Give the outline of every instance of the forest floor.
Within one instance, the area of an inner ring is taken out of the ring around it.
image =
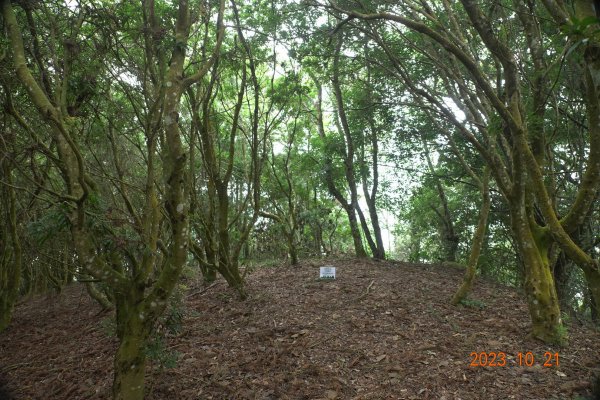
[[[564,348],[551,347],[527,338],[530,321],[523,296],[513,289],[480,280],[476,282],[470,306],[452,307],[448,301],[463,276],[460,270],[440,266],[348,259],[339,260],[306,262],[295,268],[281,266],[254,270],[247,278],[249,299],[241,303],[222,280],[207,289],[198,281],[188,278],[182,297],[183,320],[180,332],[166,338],[166,350],[158,353],[179,355],[173,368],[161,368],[159,361],[150,363],[147,373],[148,399],[485,399],[591,399],[591,381],[600,371],[600,331],[575,320],[568,322],[570,343]],[[11,328],[0,335],[0,379],[11,399],[108,399],[110,395],[112,360],[117,341],[110,334],[110,314],[98,315],[99,307],[89,299],[82,287],[73,285],[58,296],[40,296],[18,305]],[[473,352],[505,352],[506,367],[470,367]],[[326,264],[337,266],[337,280],[318,281],[318,267]],[[534,366],[519,366],[518,353],[533,352]],[[546,352],[559,353],[559,365],[544,366]]]

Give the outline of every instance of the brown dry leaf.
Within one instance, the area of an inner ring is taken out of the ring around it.
[[[384,354],[379,356],[375,359],[375,362],[380,362],[386,358],[387,356],[388,355]]]
[[[487,343],[487,344],[489,347],[490,351],[501,351],[504,345],[504,343],[500,341],[491,339]]]
[[[359,355],[360,356],[357,356],[353,359],[352,359],[348,365],[349,368],[351,368],[355,366],[360,360],[363,357]]]
[[[337,377],[336,380],[343,385],[348,385],[348,382],[344,379],[340,377]]]
[[[571,382],[561,385],[560,389],[563,393],[564,392],[570,393],[577,390],[584,390],[590,387],[591,383],[588,381],[579,381],[577,382]]]
[[[335,296],[318,285],[304,284],[314,278],[314,268],[260,268],[248,277],[248,290],[253,293],[246,302],[224,302],[223,294],[233,298],[224,285],[200,298],[186,298],[185,307],[199,315],[186,314],[183,334],[168,337],[167,346],[181,353],[181,358],[174,369],[161,372],[157,365],[149,365],[147,380],[152,389],[146,400],[246,399],[283,400],[301,399],[442,399],[517,399],[590,398],[593,374],[600,358],[600,333],[575,324],[570,329],[572,343],[561,351],[561,377],[555,368],[530,368],[516,366],[516,354],[529,351],[536,354],[536,364],[541,364],[547,347],[534,341],[523,341],[522,336],[531,326],[523,297],[511,294],[513,290],[481,280],[475,290],[495,307],[483,312],[448,307],[446,303],[463,274],[431,266],[383,262],[375,264],[364,260],[332,261],[345,269],[344,281],[338,281]],[[116,338],[105,335],[98,327],[97,306],[78,285],[64,289],[60,296],[33,298],[17,306],[12,326],[0,335],[0,357],[4,368],[0,374],[0,392],[4,384],[14,394],[13,398],[65,400],[78,399],[100,400],[109,398]],[[469,368],[469,353],[500,351],[506,352],[507,368]],[[353,301],[363,290],[366,281],[377,279],[377,291],[371,291],[363,304]],[[429,309],[441,315],[450,315],[460,333],[453,333]],[[191,282],[190,291],[200,289]],[[381,316],[387,310],[395,316]]]

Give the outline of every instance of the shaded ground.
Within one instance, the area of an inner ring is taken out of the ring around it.
[[[248,277],[250,300],[240,303],[222,281],[207,289],[192,281],[185,295],[182,331],[167,341],[168,350],[180,356],[174,368],[161,370],[155,362],[148,372],[148,399],[554,399],[591,399],[590,381],[600,371],[600,331],[574,321],[569,324],[570,344],[563,348],[553,348],[526,338],[529,320],[524,300],[516,291],[491,283],[478,281],[472,297],[478,300],[469,307],[453,307],[447,304],[461,277],[461,271],[435,266],[347,259],[326,262],[337,267],[338,278],[332,282],[317,280],[319,263],[305,263],[299,268],[281,267],[257,270]],[[12,327],[0,336],[0,380],[15,399],[108,399],[110,394],[112,355],[117,342],[109,335],[109,317],[97,315],[99,309],[79,287],[71,287],[60,296],[37,298],[18,306]],[[506,367],[469,367],[472,352],[505,352]],[[532,352],[535,358],[533,367],[519,366],[518,353]],[[544,367],[544,352],[559,353],[559,366]]]

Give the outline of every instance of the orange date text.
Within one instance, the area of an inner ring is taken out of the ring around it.
[[[525,352],[518,352],[515,357],[510,357],[504,352],[487,352],[470,352],[470,362],[469,367],[504,367],[508,366],[527,367],[533,367],[538,362],[544,367],[559,367],[559,353],[544,352],[543,361],[538,361],[535,356],[531,351]],[[510,359],[510,363],[506,362]]]

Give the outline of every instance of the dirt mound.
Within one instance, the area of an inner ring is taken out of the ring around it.
[[[439,266],[348,259],[304,264],[297,268],[283,267],[256,270],[248,278],[249,300],[241,303],[222,281],[207,289],[192,281],[185,296],[182,331],[167,341],[168,352],[179,356],[174,368],[162,369],[156,363],[148,369],[147,386],[149,399],[557,399],[591,398],[591,382],[600,365],[600,332],[577,322],[569,322],[570,344],[563,348],[550,347],[528,338],[529,318],[523,298],[516,291],[491,283],[478,280],[469,307],[453,307],[447,303],[461,279],[461,271]],[[0,371],[15,399],[108,399],[110,394],[112,356],[116,345],[114,338],[107,335],[109,318],[97,316],[99,308],[89,300],[80,287],[74,286],[54,298],[40,297],[18,306],[12,326],[0,336]],[[337,280],[318,281],[318,267],[325,264],[337,266]],[[488,366],[470,366],[471,362],[482,363],[484,355]]]

